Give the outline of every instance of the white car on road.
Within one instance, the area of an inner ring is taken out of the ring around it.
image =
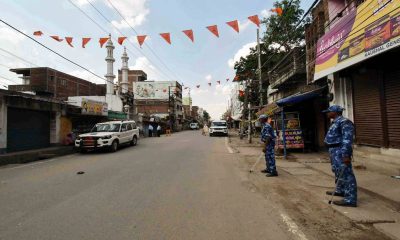
[[[99,123],[94,126],[90,133],[81,134],[77,138],[75,142],[75,147],[77,147],[82,153],[88,150],[94,150],[102,148],[108,148],[113,152],[117,151],[120,145],[125,144],[129,144],[132,146],[136,146],[139,136],[139,129],[136,125],[135,121],[111,121],[109,122]]]
[[[193,130],[198,130],[199,128],[199,124],[197,123],[190,123],[190,129]]]
[[[218,120],[216,121],[212,121],[209,129],[209,133],[210,137],[216,135],[221,135],[228,136],[228,132],[227,123],[225,120]]]

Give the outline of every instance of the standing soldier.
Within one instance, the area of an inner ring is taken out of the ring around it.
[[[357,185],[355,176],[353,172],[351,161],[352,155],[352,147],[354,131],[354,127],[352,122],[342,116],[343,108],[337,105],[333,105],[324,111],[327,115],[328,118],[333,120],[331,125],[325,138],[325,142],[329,149],[330,158],[333,171],[335,175],[335,181],[337,185],[336,191],[334,193],[329,191],[325,194],[345,197],[340,201],[333,201],[333,204],[341,206],[353,207],[357,207]]]
[[[262,126],[261,135],[261,141],[264,143],[263,147],[263,151],[265,154],[266,165],[266,169],[261,172],[266,173],[266,177],[271,177],[278,176],[275,163],[275,155],[274,151],[275,143],[276,136],[272,127],[270,124],[271,120],[267,115],[262,114],[261,116],[260,114],[259,120]]]

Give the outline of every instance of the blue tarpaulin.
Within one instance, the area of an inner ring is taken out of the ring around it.
[[[296,94],[276,101],[276,104],[281,107],[291,105],[307,100],[320,96],[320,94],[323,88],[319,88],[321,89],[318,89],[304,93]]]

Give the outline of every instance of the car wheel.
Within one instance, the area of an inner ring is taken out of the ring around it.
[[[82,154],[83,154],[87,153],[87,149],[82,148],[78,150],[80,151],[79,152]]]
[[[136,146],[137,144],[137,138],[138,137],[134,136],[131,141],[130,144],[132,146]]]
[[[112,143],[111,147],[110,148],[111,152],[116,152],[118,149],[118,141],[116,140],[115,139]]]

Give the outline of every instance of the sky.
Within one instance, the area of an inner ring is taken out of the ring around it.
[[[128,37],[122,46],[115,41],[114,59],[115,57],[114,74],[121,66],[121,57],[124,45],[128,48],[129,69],[143,70],[148,74],[148,80],[163,81],[175,80],[191,88],[192,103],[207,110],[213,119],[219,119],[227,109],[229,96],[234,83],[230,83],[235,74],[233,67],[235,61],[248,54],[250,47],[256,46],[256,32],[257,26],[250,22],[246,17],[257,14],[261,18],[269,15],[272,7],[272,1],[258,0],[113,0],[0,0],[1,19],[31,36],[34,31],[42,31],[44,35],[35,39],[54,50],[101,76],[106,75],[105,48],[99,48],[98,38],[106,37],[110,32],[114,39],[122,35]],[[10,72],[8,68],[29,67],[50,67],[96,83],[105,83],[105,81],[66,61],[0,22],[0,85],[20,84],[22,82],[16,74]],[[72,49],[65,41],[58,42],[50,38],[49,35],[57,35],[61,38],[69,36],[74,38]],[[240,33],[236,32],[225,23],[234,20],[240,20]],[[205,26],[218,25],[220,38],[215,37]],[[181,32],[188,29],[194,30],[194,44]],[[158,34],[170,31],[172,44],[168,44]],[[141,49],[136,39],[136,35],[149,35]],[[93,37],[85,49],[80,46],[82,37]],[[111,3],[115,6],[129,23],[129,26],[112,7]],[[104,19],[89,2],[93,4],[108,20]],[[189,92],[185,89],[184,96],[188,96]],[[85,12],[93,21],[81,12]],[[217,85],[216,81],[221,81],[221,85]],[[211,88],[207,82],[212,82]],[[80,8],[75,7],[70,1]],[[230,81],[226,82],[227,77]]]

